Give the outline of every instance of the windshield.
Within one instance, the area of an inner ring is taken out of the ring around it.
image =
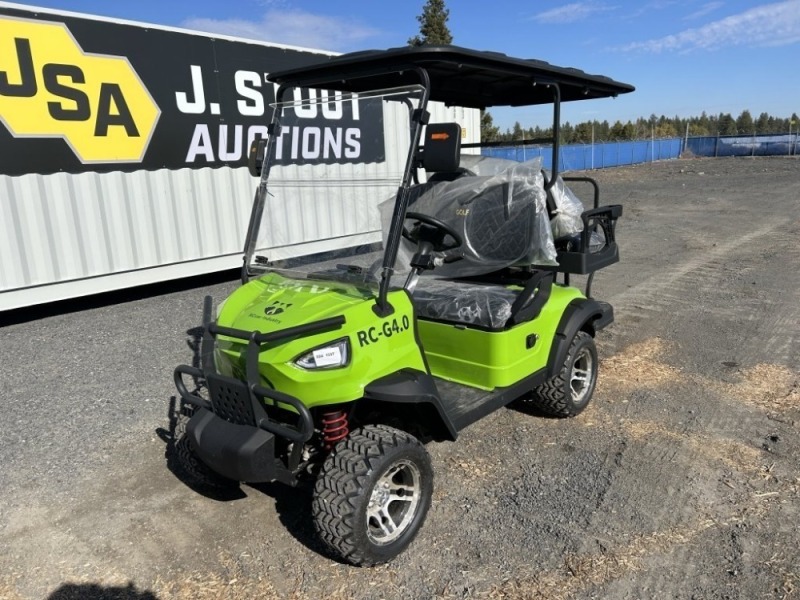
[[[293,278],[344,283],[359,293],[375,293],[380,279],[384,247],[379,204],[395,197],[403,179],[411,141],[411,112],[420,106],[424,88],[415,86],[357,94],[294,89],[292,101],[276,104],[274,120],[280,127],[268,146],[268,158],[262,176],[261,206],[256,202],[253,227],[247,255],[249,273],[258,275],[275,270]]]

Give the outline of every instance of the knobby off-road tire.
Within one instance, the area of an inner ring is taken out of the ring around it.
[[[598,358],[594,339],[585,331],[578,331],[571,342],[564,364],[558,374],[533,390],[531,401],[538,409],[547,414],[558,417],[573,417],[582,412],[590,402],[595,388],[598,370]]]
[[[174,432],[175,445],[173,449],[172,463],[174,471],[184,482],[195,489],[216,490],[223,491],[238,487],[239,483],[221,475],[212,469],[202,461],[195,451],[186,429],[186,425],[195,412],[194,408],[190,406],[183,406],[178,414]]]
[[[314,523],[319,536],[332,552],[353,565],[369,566],[389,561],[403,551],[412,541],[421,527],[430,506],[433,486],[433,472],[429,455],[423,445],[409,433],[384,425],[369,425],[356,430],[336,446],[325,461],[315,486],[312,508]]]
[[[183,480],[194,488],[224,491],[239,487],[239,482],[227,478],[219,474],[206,465],[195,453],[188,435],[184,433],[177,441],[175,447],[176,462]]]

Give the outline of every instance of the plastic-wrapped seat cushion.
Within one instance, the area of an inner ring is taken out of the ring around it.
[[[436,268],[422,275],[449,279],[487,274],[511,265],[556,265],[556,253],[546,207],[546,196],[540,160],[524,163],[514,163],[494,175],[470,175],[459,177],[452,181],[427,182],[410,188],[408,210],[435,217],[459,233],[464,243],[457,248],[438,254],[437,258],[443,259]],[[406,240],[402,240],[396,272],[404,271],[417,246]],[[384,202],[380,207],[386,232],[393,215],[394,203]]]
[[[553,236],[556,242],[575,235],[583,231],[583,223],[581,215],[584,211],[583,204],[565,183],[559,175],[555,183],[548,193],[551,206],[551,225]]]
[[[422,278],[413,295],[418,317],[476,326],[487,329],[500,330],[504,328],[511,314],[511,308],[519,292],[501,286],[477,284]]]

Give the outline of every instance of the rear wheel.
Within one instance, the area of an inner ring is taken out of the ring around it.
[[[593,338],[585,331],[578,331],[572,341],[563,365],[558,374],[533,390],[531,401],[534,406],[547,414],[559,417],[572,417],[582,412],[590,402],[595,388],[598,370],[597,350]]]
[[[423,523],[431,502],[433,483],[433,473],[428,453],[417,439],[403,431],[382,425],[369,425],[354,431],[349,437],[338,444],[325,461],[315,487],[312,509],[315,526],[320,537],[332,552],[351,564],[365,566],[386,562],[401,553],[413,540]]]

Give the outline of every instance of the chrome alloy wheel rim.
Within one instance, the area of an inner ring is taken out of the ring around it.
[[[571,397],[574,404],[581,404],[585,399],[591,389],[594,366],[594,360],[592,355],[587,347],[583,347],[579,351],[573,362],[570,377],[570,385]]]
[[[418,467],[408,460],[401,460],[392,464],[377,481],[371,493],[367,509],[367,535],[372,543],[383,545],[394,541],[406,531],[412,522],[419,506],[421,497],[421,476]]]

